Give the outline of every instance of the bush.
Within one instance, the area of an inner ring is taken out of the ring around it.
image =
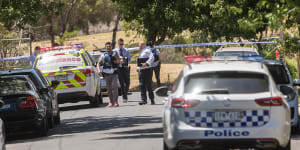
[[[289,70],[293,80],[297,78],[298,78],[297,67],[297,63],[295,59],[292,59],[286,58],[286,64]]]

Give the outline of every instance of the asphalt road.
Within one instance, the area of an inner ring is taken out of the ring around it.
[[[61,117],[62,121],[61,125],[57,126],[53,129],[50,130],[48,137],[38,138],[29,134],[21,134],[10,136],[7,142],[7,150],[100,150],[162,150],[162,135],[161,120],[163,104],[163,98],[156,98],[157,105],[147,105],[139,106],[138,101],[140,97],[138,93],[134,93],[129,96],[129,103],[124,104],[120,101],[120,107],[116,108],[111,108],[107,107],[108,98],[103,99],[105,103],[98,108],[89,108],[88,103],[84,102],[60,105],[61,109]],[[293,135],[292,148],[294,150],[300,150],[300,135]]]

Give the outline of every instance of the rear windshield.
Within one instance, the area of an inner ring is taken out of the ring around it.
[[[220,52],[216,53],[216,56],[247,56],[256,55],[258,54],[254,52],[250,52],[238,51],[228,51],[224,52]]]
[[[71,67],[75,67],[82,66],[84,65],[84,61],[81,56],[82,55],[72,54],[66,54],[68,55],[64,55],[48,56],[44,55],[39,57],[38,62],[36,68],[40,69],[41,70],[58,69],[62,69]]]
[[[27,80],[25,78],[15,77],[0,77],[0,94],[4,94],[3,95],[7,94],[11,94],[22,93],[28,91],[32,90],[31,89],[29,85]]]
[[[185,93],[200,94],[233,94],[252,93],[256,93],[265,92],[269,91],[268,77],[266,75],[257,73],[241,72],[211,72],[209,73],[194,74],[189,76],[188,76],[186,81],[185,84]]]
[[[276,84],[288,84],[290,83],[288,74],[287,73],[283,65],[267,65],[268,69],[272,76]]]

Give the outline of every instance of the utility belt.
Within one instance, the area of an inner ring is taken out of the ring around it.
[[[138,67],[142,67],[142,63],[146,63],[147,62],[149,58],[138,58],[137,61],[137,65]]]

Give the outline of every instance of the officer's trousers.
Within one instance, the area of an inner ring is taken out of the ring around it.
[[[146,102],[147,102],[147,98],[146,91],[148,91],[148,93],[150,100],[154,102],[154,96],[152,88],[152,79],[153,69],[151,68],[149,69],[145,69],[140,71],[139,74],[139,81],[141,93],[141,99]]]
[[[154,67],[153,71],[154,69],[154,71],[157,84],[158,88],[159,87],[161,86],[160,79],[160,72],[161,64],[160,63],[155,67]]]
[[[128,97],[127,97],[130,84],[130,72],[129,68],[119,68],[119,73],[118,73],[120,85],[121,87],[121,93],[123,97],[123,99],[126,99],[127,101]]]
[[[105,74],[104,77],[105,80],[107,85],[109,99],[111,103],[119,102],[118,101],[118,74]]]

